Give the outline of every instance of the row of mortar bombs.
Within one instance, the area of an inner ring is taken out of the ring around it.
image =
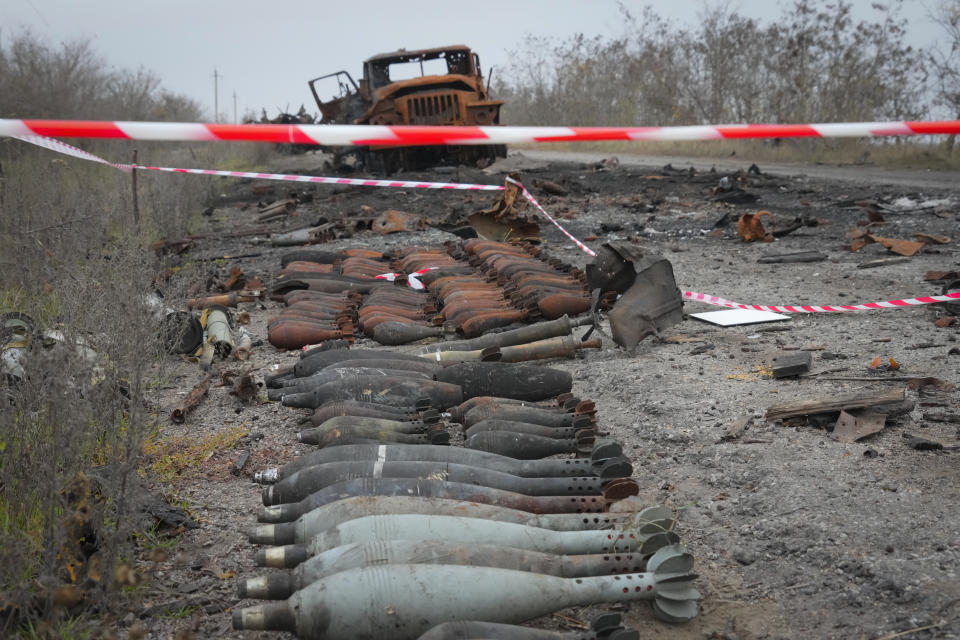
[[[429,406],[447,408],[460,403],[465,398],[493,393],[527,401],[535,401],[568,392],[572,383],[569,373],[543,367],[489,363],[464,363],[442,368],[415,356],[364,350],[326,350],[304,357],[295,365],[293,373],[304,373],[302,377],[269,380],[268,398],[280,400],[286,406],[318,409],[327,402],[340,400],[374,402],[386,407]],[[413,423],[397,419],[385,409],[359,419],[345,420],[328,417],[314,429],[300,433],[301,441],[322,446],[340,445],[360,439],[406,443],[445,443],[450,438],[443,425],[435,425],[437,416],[427,416]],[[574,434],[572,428],[541,435],[531,434],[518,440],[511,434],[481,434],[474,440],[476,448],[496,447],[500,451],[509,451],[529,457],[543,450],[577,451],[576,443],[586,447],[592,442],[590,432]]]
[[[412,638],[439,622],[477,618],[486,621],[520,622],[567,605],[529,597],[549,575],[552,596],[594,577],[607,576],[608,587],[590,596],[565,602],[583,604],[621,600],[623,585],[641,585],[628,600],[653,599],[657,616],[670,621],[687,621],[695,615],[699,594],[690,587],[692,559],[677,543],[672,512],[655,506],[632,513],[612,513],[595,516],[567,513],[534,513],[458,499],[397,496],[355,496],[317,505],[290,523],[258,526],[251,534],[251,542],[284,545],[257,552],[257,565],[294,569],[290,572],[246,580],[240,586],[240,597],[288,599],[286,603],[246,609],[233,617],[237,629],[288,629],[303,637]],[[349,606],[338,606],[336,615],[349,619],[366,616],[397,595],[390,586],[408,589],[416,579],[442,580],[445,589],[450,587],[447,576],[462,583],[445,597],[442,590],[423,594],[428,601],[441,604],[443,612],[420,619],[425,609],[415,598],[397,601],[397,615],[415,617],[425,626],[415,629],[389,626],[397,619],[376,611],[377,623],[358,631],[350,625],[319,629],[308,623],[324,616],[316,611],[324,598],[359,579],[365,588]],[[494,608],[474,609],[475,599],[505,581],[523,580],[526,605],[502,616]],[[371,566],[386,570],[376,576],[369,576]],[[384,576],[390,585],[376,582]]]
[[[257,553],[258,565],[295,568],[290,573],[249,580],[240,586],[241,597],[288,598],[285,603],[248,608],[233,615],[236,628],[290,630],[302,637],[414,638],[439,622],[477,618],[484,621],[520,622],[566,605],[625,599],[623,585],[640,586],[629,599],[652,598],[658,617],[679,622],[695,616],[698,594],[690,587],[692,558],[678,545],[670,512],[659,508],[646,509],[631,519],[622,513],[590,517],[569,512],[602,509],[603,500],[558,496],[545,499],[435,478],[388,478],[394,461],[462,453],[461,462],[526,471],[534,478],[569,477],[570,469],[563,460],[527,462],[446,447],[407,447],[374,444],[319,451],[280,470],[266,470],[258,479],[278,479],[287,489],[341,460],[369,460],[364,477],[337,483],[297,503],[265,508],[259,520],[287,523],[259,526],[250,538],[255,542],[289,545]],[[502,614],[493,607],[476,608],[475,603],[505,580],[521,580],[525,604]],[[360,585],[351,600],[340,602],[327,625],[321,624],[334,589],[339,594],[349,585]],[[419,579],[444,586],[418,597],[396,600],[396,589],[411,590]],[[461,417],[491,403],[477,398],[450,411]],[[346,413],[362,405],[338,403],[328,415]],[[562,404],[588,410],[592,406],[568,396]],[[546,580],[550,585],[546,599],[531,596]],[[588,596],[582,586],[591,583],[596,590]],[[591,469],[613,469],[593,461]],[[460,586],[452,591],[450,581],[457,580]],[[600,579],[612,572],[622,575]],[[553,600],[563,592],[567,599]]]
[[[425,272],[419,278],[441,306],[442,317],[469,338],[478,336],[488,331],[522,321],[527,317],[527,312],[514,306],[501,288],[481,274],[473,267],[464,261],[452,262],[458,266],[452,266],[449,262],[439,268]],[[411,254],[405,257],[402,264],[406,269],[415,271],[433,266],[436,261],[435,252],[425,251]]]
[[[594,517],[570,513],[570,497],[547,500],[535,497],[508,499],[510,492],[426,477],[422,479],[387,478],[391,461],[429,454],[447,456],[459,450],[445,447],[407,447],[376,445],[343,448],[343,457],[333,457],[331,450],[320,451],[279,470],[268,470],[257,478],[293,484],[337,460],[368,458],[368,477],[346,481],[317,492],[301,502],[263,509],[259,520],[288,523],[259,526],[250,537],[253,542],[288,545],[258,552],[258,565],[295,568],[292,572],[248,580],[239,586],[241,597],[288,598],[285,602],[240,610],[233,615],[235,628],[291,630],[301,637],[386,638],[415,638],[437,624],[455,620],[475,619],[486,622],[521,622],[570,604],[650,599],[659,618],[682,622],[695,615],[699,594],[690,586],[692,559],[676,542],[671,512],[655,506],[635,514],[606,514]],[[515,470],[524,468],[535,477],[566,476],[570,468],[561,460],[534,463],[460,450],[476,463]],[[520,586],[508,595],[518,601],[503,609],[490,605],[490,593],[515,579]],[[460,416],[486,403],[478,401],[455,409]],[[427,591],[410,597],[419,581],[425,581]],[[576,511],[594,511],[589,503]]]
[[[377,260],[381,254],[364,250],[349,250],[337,253],[311,250],[301,250],[286,254],[281,260],[282,269],[278,275],[278,285],[271,294],[274,299],[285,303],[287,307],[281,314],[272,320],[269,326],[269,339],[274,346],[285,349],[296,349],[308,344],[337,339],[352,341],[354,324],[357,320],[357,308],[363,298],[353,285],[354,282],[376,282],[373,278],[379,271]]]
[[[622,478],[632,470],[618,442],[602,441],[579,452],[591,456],[590,461],[551,461],[523,462],[516,457],[543,457],[528,448],[519,456],[508,458],[483,452],[432,446],[400,447],[392,443],[381,447],[349,447],[347,455],[340,457],[340,447],[317,452],[284,473],[274,470],[266,471],[261,479],[282,480],[283,485],[265,493],[264,502],[303,498],[297,503],[269,507],[261,512],[261,520],[274,522],[291,520],[312,509],[348,495],[393,495],[411,492],[417,495],[465,499],[537,511],[602,511],[609,501],[637,494],[636,482]],[[312,421],[332,428],[338,438],[327,444],[344,445],[397,439],[375,431],[367,438],[346,438],[344,432],[356,434],[356,430],[339,416],[385,416],[393,427],[403,428],[403,421],[418,421],[413,407],[391,407],[353,401],[330,403],[318,408]],[[556,401],[583,411],[582,420],[592,409],[592,403],[564,395]],[[428,423],[440,416],[427,410],[418,419]],[[537,475],[559,477],[559,481],[530,479]],[[451,409],[459,415],[469,410],[465,404]],[[584,477],[563,481],[574,472],[579,472]],[[552,438],[542,437],[543,442],[556,442]],[[517,444],[506,437],[503,444]],[[285,476],[300,473],[294,480]],[[316,489],[320,489],[306,497],[302,496]],[[354,462],[340,463],[343,458]],[[554,496],[540,494],[562,493]]]
[[[305,376],[268,380],[268,397],[287,406],[317,409],[317,414],[312,421],[318,427],[301,433],[302,442],[325,446],[372,440],[414,444],[445,443],[449,437],[445,429],[435,426],[437,415],[426,415],[412,423],[407,419],[398,419],[396,408],[415,405],[448,408],[468,397],[473,398],[494,393],[502,398],[486,398],[502,404],[536,401],[559,394],[563,405],[551,409],[530,407],[467,428],[466,447],[528,459],[561,453],[588,454],[595,440],[592,415],[593,404],[569,398],[571,379],[568,373],[545,367],[472,363],[441,367],[412,356],[364,350],[330,350],[316,353],[303,359],[294,367],[293,374],[300,366]],[[361,414],[366,420],[337,420],[319,407],[335,400],[378,402],[384,409]],[[558,412],[574,412],[569,419]]]
[[[407,247],[394,251],[391,267],[399,285],[407,285],[405,291],[416,292],[417,300],[421,301],[416,315],[404,314],[399,317],[387,318],[377,324],[370,335],[377,342],[387,345],[399,345],[433,337],[442,337],[445,332],[443,317],[437,314],[437,309],[431,298],[424,290],[421,270],[430,271],[452,269],[472,269],[467,265],[458,265],[444,248]],[[451,323],[445,326],[451,331],[456,327]],[[374,305],[373,300],[368,300],[368,304]]]
[[[499,623],[459,620],[447,622],[437,625],[421,636],[418,640],[478,640],[484,638],[496,638],[500,640],[638,640],[640,636],[637,630],[625,628],[620,613],[606,612],[595,616],[590,622],[588,630],[581,627],[578,631],[556,631]]]
[[[399,344],[393,336],[404,335],[404,341],[443,336],[443,329],[434,321],[437,317],[436,307],[428,294],[408,287],[395,286],[378,288],[370,293],[358,311],[360,325],[366,335],[383,344]]]
[[[474,239],[465,243],[464,250],[470,263],[483,271],[488,278],[504,288],[504,292],[513,304],[527,311],[530,319],[544,318],[554,319],[566,314],[574,315],[588,311],[592,304],[586,289],[586,276],[582,271],[555,259],[550,258],[538,248],[528,244],[520,246]]]
[[[268,324],[268,334],[270,343],[281,349],[299,349],[305,345],[335,339],[343,339],[349,342],[353,341],[353,330],[358,303],[357,294],[325,293],[309,290],[294,290],[285,295],[286,307],[280,314],[270,320]]]
[[[285,295],[292,291],[301,289],[326,293],[367,293],[376,287],[383,286],[384,281],[376,279],[374,274],[370,275],[370,264],[364,260],[379,261],[384,255],[378,252],[360,249],[349,249],[337,253],[322,251],[302,250],[288,253],[281,257],[281,264],[284,268],[283,272],[277,276],[276,284],[271,291],[271,297],[281,301]],[[304,270],[291,270],[286,267],[304,262],[312,262],[319,266],[308,267]],[[348,263],[348,274],[341,273],[345,262],[354,258],[361,261]]]
[[[484,431],[514,432],[503,436],[532,433],[547,441],[582,432],[592,438],[579,437],[578,444],[591,444],[580,452],[591,457],[591,462],[559,461],[523,461],[534,457],[531,453],[509,449],[510,457],[485,452],[443,447],[393,447],[389,458],[385,450],[375,450],[371,447],[354,447],[341,463],[338,450],[319,451],[280,471],[276,469],[261,477],[280,483],[264,491],[264,505],[302,500],[308,495],[330,485],[359,477],[436,478],[491,487],[529,495],[601,495],[609,501],[637,493],[636,482],[621,479],[633,470],[617,443],[607,441],[594,448],[594,411],[577,414],[556,412],[547,407],[509,404],[498,398],[487,398],[469,409],[457,407],[443,417],[459,416],[470,438]],[[441,416],[434,410],[420,412],[355,402],[328,403],[317,409],[310,421],[321,426],[297,434],[301,442],[323,446],[340,441],[344,432],[353,432],[357,427],[408,434],[435,428],[446,436],[445,425],[437,425]],[[590,411],[593,402],[570,399],[574,406]],[[578,470],[580,474],[568,480]]]
[[[311,391],[283,395],[282,402],[287,406],[316,408],[326,402],[336,400],[362,400],[397,406],[413,405],[418,399],[427,398],[432,406],[443,409],[456,405],[471,397],[488,395],[530,401],[537,401],[570,391],[573,379],[568,372],[535,365],[503,364],[492,362],[464,362],[437,368],[432,372],[432,380],[420,380],[406,376],[386,376],[356,375],[322,383]],[[339,362],[366,360],[375,367],[376,360],[387,358],[383,352],[358,350],[322,352],[300,360],[293,368],[298,377],[305,377]],[[419,357],[402,354],[390,354],[389,368],[409,370],[431,364]],[[361,363],[355,363],[351,366],[366,366]],[[416,365],[404,364],[415,361]]]

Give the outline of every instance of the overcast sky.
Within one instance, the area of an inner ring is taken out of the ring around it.
[[[272,117],[280,110],[296,111],[303,103],[312,114],[317,111],[306,80],[343,68],[359,79],[362,61],[372,55],[405,47],[410,49],[459,44],[471,46],[480,56],[484,71],[505,66],[510,51],[518,49],[526,34],[564,37],[575,34],[617,36],[623,33],[623,24],[616,0],[486,0],[479,2],[400,1],[326,2],[299,0],[272,3],[261,0],[166,0],[151,3],[135,0],[1,0],[0,5],[0,38],[26,27],[51,43],[87,38],[110,65],[129,68],[145,67],[159,74],[165,87],[192,97],[203,104],[212,118],[214,110],[214,67],[221,76],[219,83],[219,110],[226,120],[234,119],[234,92],[239,116],[265,108]],[[678,0],[643,2],[623,0],[623,5],[634,11],[649,3],[660,16],[679,22],[692,22],[703,8],[703,0]],[[911,21],[910,43],[924,46],[937,36],[927,16],[928,2],[906,0],[903,15]],[[729,5],[744,14],[769,22],[779,15],[783,0],[730,0]],[[853,0],[857,18],[870,18],[872,0]]]

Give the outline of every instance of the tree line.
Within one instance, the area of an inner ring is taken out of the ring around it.
[[[529,36],[513,54],[496,93],[505,101],[505,119],[509,124],[620,125],[674,125],[763,122],[786,123],[920,119],[926,117],[958,117],[960,107],[960,0],[944,0],[935,8],[933,17],[940,28],[941,43],[917,49],[907,42],[908,21],[902,16],[902,0],[872,5],[872,18],[854,19],[851,3],[842,0],[796,0],[782,9],[779,17],[768,23],[745,16],[723,4],[705,5],[695,26],[681,26],[664,19],[648,6],[636,13],[620,5],[624,28],[621,35],[588,37],[578,35],[560,40],[546,36]]]

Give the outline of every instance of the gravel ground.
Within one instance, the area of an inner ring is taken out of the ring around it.
[[[960,638],[960,472],[957,467],[958,410],[955,392],[908,391],[914,409],[888,421],[882,432],[850,445],[834,441],[826,430],[802,421],[766,422],[763,414],[773,404],[904,387],[881,377],[935,377],[954,385],[958,381],[957,326],[937,328],[933,321],[951,314],[936,305],[908,309],[800,315],[782,323],[723,328],[689,319],[627,352],[606,339],[603,350],[584,352],[575,360],[551,363],[574,373],[574,394],[596,401],[601,426],[630,451],[643,500],[677,507],[683,542],[695,553],[703,598],[700,616],[678,627],[657,622],[644,602],[631,606],[624,617],[645,638],[881,638],[920,627],[909,638]],[[892,255],[877,243],[852,253],[846,235],[868,212],[853,201],[870,200],[900,208],[870,230],[883,237],[912,239],[914,232],[955,235],[960,207],[960,186],[923,187],[846,179],[842,182],[785,173],[740,174],[740,186],[760,200],[739,206],[715,202],[711,192],[724,174],[634,166],[596,172],[590,165],[556,162],[521,174],[527,185],[546,179],[565,187],[567,196],[543,195],[541,203],[578,237],[598,236],[591,244],[629,238],[672,261],[679,287],[755,304],[851,304],[939,293],[939,285],[923,281],[927,270],[954,271],[958,263],[956,244],[930,245],[908,261],[862,270],[858,264]],[[260,502],[253,471],[285,462],[308,449],[295,441],[297,413],[276,403],[244,404],[215,385],[185,425],[170,425],[166,433],[200,437],[240,425],[251,431],[234,449],[216,453],[172,488],[201,522],[167,558],[140,566],[148,578],[138,610],[123,620],[123,627],[142,627],[150,637],[273,638],[283,634],[232,631],[228,609],[249,604],[236,598],[236,581],[261,574],[245,536]],[[305,190],[316,196],[285,223],[292,229],[325,219],[349,219],[362,206],[422,213],[438,221],[490,206],[491,194],[318,186]],[[282,252],[253,237],[197,240],[190,258],[258,253],[255,257],[204,263],[220,281],[234,264],[270,284]],[[210,231],[252,228],[256,214],[251,182],[223,181],[224,196],[209,221]],[[737,233],[737,217],[763,209],[771,211],[775,229],[800,216],[814,222],[772,243],[743,243]],[[440,243],[456,237],[437,229],[384,237],[367,232],[323,246],[383,248]],[[261,376],[269,365],[294,361],[265,342],[267,321],[278,309],[277,303],[245,304],[251,312],[250,331],[264,340],[249,363]],[[802,350],[813,353],[811,373],[800,378],[774,379],[767,373],[773,357]],[[166,388],[162,411],[168,411],[203,376],[196,365],[184,362]],[[551,254],[582,266],[588,259],[545,222],[544,237]],[[418,179],[500,183],[503,177],[462,168],[416,175]],[[799,264],[760,264],[760,255],[806,250],[823,251],[825,261]],[[320,156],[278,157],[275,170],[322,174]],[[943,451],[918,451],[907,446],[904,433],[922,435],[947,445]],[[867,367],[876,356],[898,361],[900,370],[876,374]],[[724,440],[725,429],[746,415],[752,419],[740,438]],[[253,454],[239,476],[230,472],[235,460],[248,447]],[[300,186],[280,184],[266,202]],[[703,304],[687,302],[686,313],[715,310]],[[589,619],[590,610],[565,610],[569,617]],[[559,618],[546,618],[537,624],[558,629]],[[940,184],[948,185],[957,175],[940,174]],[[240,370],[241,363],[223,363],[225,369]],[[726,213],[729,224],[714,227]]]

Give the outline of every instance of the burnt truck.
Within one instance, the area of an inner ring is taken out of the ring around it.
[[[309,85],[321,113],[320,124],[419,125],[498,125],[502,100],[491,100],[482,75],[479,57],[465,45],[408,51],[404,49],[374,56],[365,61],[359,83],[346,71],[342,70],[310,80]],[[361,167],[371,171],[387,173],[424,168],[444,164],[486,164],[506,155],[506,145],[464,145],[456,146],[359,147],[325,147],[325,151],[333,153],[335,166],[342,166],[351,155]]]

